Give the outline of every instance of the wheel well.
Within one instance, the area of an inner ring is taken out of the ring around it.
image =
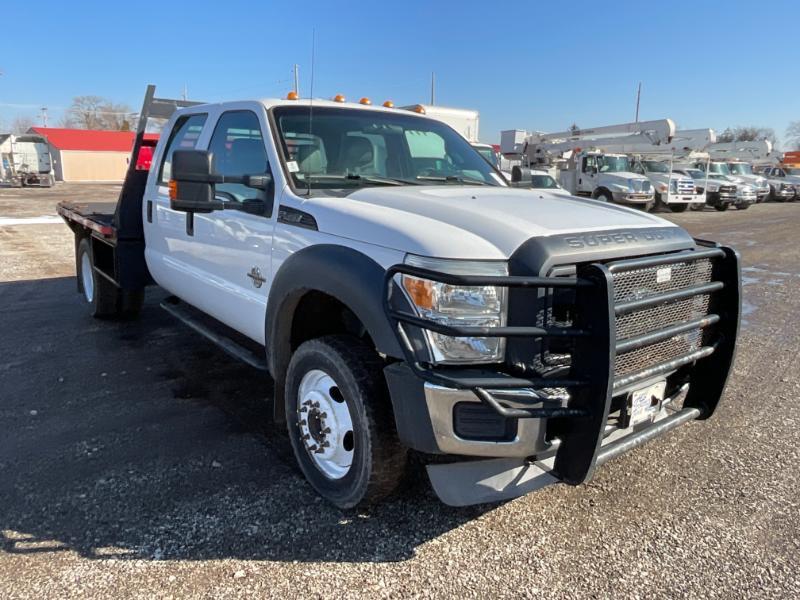
[[[604,187],[598,187],[594,192],[592,196],[595,200],[596,199],[602,194],[608,194],[609,198],[613,198],[611,191]]]
[[[293,313],[290,340],[290,344],[292,352],[305,341],[326,335],[341,334],[349,334],[365,340],[374,348],[374,344],[364,325],[351,309],[334,297],[319,291],[309,291],[300,299]]]

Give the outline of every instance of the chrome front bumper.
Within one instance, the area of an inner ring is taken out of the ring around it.
[[[550,446],[545,440],[544,419],[518,419],[516,436],[509,441],[488,441],[463,439],[456,433],[454,424],[455,406],[460,403],[473,403],[477,406],[483,406],[473,391],[445,387],[426,382],[424,386],[425,400],[432,425],[436,443],[440,451],[447,454],[492,457],[526,457],[546,451]],[[505,404],[514,408],[527,406],[538,397],[533,390],[503,390]],[[517,403],[508,399],[517,394],[522,402]]]

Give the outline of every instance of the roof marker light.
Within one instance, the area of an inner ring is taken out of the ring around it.
[[[426,110],[425,109],[422,105],[418,104],[414,106],[412,110],[417,113],[420,114],[426,114]]]
[[[287,94],[286,99],[289,100],[298,100],[299,96],[297,92],[295,91],[291,91]]]
[[[334,96],[333,101],[342,103],[343,102],[347,101],[346,100],[345,96],[341,94],[336,94],[338,95]]]
[[[389,100],[385,100],[387,101],[383,102],[382,106],[388,108],[394,108],[394,104],[393,101]]]
[[[371,105],[372,103],[370,99],[366,97],[362,97],[359,101],[360,104],[365,105]]]

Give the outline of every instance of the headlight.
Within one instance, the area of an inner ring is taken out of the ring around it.
[[[494,286],[469,286],[451,285],[407,275],[400,275],[402,289],[420,317],[446,325],[468,327],[490,327],[505,326],[507,317],[507,288]],[[503,362],[505,353],[505,338],[495,337],[451,337],[427,330],[423,331],[434,362],[443,364]],[[490,261],[469,261],[438,259],[407,254],[405,264],[460,275],[508,275],[506,262]]]

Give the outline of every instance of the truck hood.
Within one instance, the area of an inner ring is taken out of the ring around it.
[[[758,175],[752,174],[739,174],[730,176],[743,183],[751,185],[757,188],[762,188],[766,186],[767,182],[766,178]]]
[[[545,191],[497,187],[439,186],[368,188],[358,190],[345,197],[317,197],[301,200],[300,208],[310,211],[317,221],[320,231],[405,252],[435,257],[473,259],[507,259],[522,243],[531,238],[568,233],[664,227],[678,227],[668,221],[647,213],[598,201],[554,194]]]

